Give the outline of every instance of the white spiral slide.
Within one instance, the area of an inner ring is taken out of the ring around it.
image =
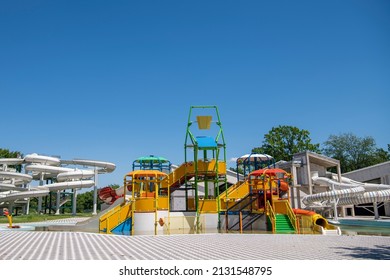
[[[25,174],[15,172],[5,171],[0,171],[0,203],[10,201],[14,201],[18,199],[33,197],[37,197],[46,196],[50,191],[46,189],[32,188],[29,189],[21,186],[32,182],[32,176]],[[10,164],[12,165],[17,163],[14,163],[9,160],[7,162],[0,158],[0,165]]]
[[[43,181],[44,178],[50,178],[55,179],[58,183],[53,183],[42,186],[50,191],[56,191],[68,189],[84,188],[88,188],[94,186],[95,182],[90,179],[94,177],[94,172],[90,170],[83,170],[71,168],[63,167],[59,165],[63,162],[59,159],[54,157],[43,156],[35,154],[30,154],[25,157],[25,162],[30,164],[25,165],[25,170],[32,172],[34,178]]]
[[[359,182],[343,177],[341,182],[328,178],[315,176],[311,177],[315,184],[323,185],[327,185],[333,190],[305,196],[302,201],[305,205],[309,206],[318,203],[329,205],[337,200],[337,205],[355,205],[369,203],[374,203],[390,201],[390,185],[379,184],[363,183]]]
[[[10,201],[14,201],[18,199],[33,197],[41,197],[46,195],[51,191],[56,191],[68,189],[90,188],[95,185],[96,175],[103,173],[109,173],[114,171],[116,166],[112,163],[100,161],[86,160],[60,160],[59,158],[46,156],[35,154],[29,154],[23,159],[0,159],[0,165],[4,171],[0,171],[0,202]],[[24,169],[31,174],[22,174],[22,173],[6,171],[10,165],[20,165],[25,164]],[[64,167],[60,165],[79,165],[92,167],[95,169],[83,169]],[[31,180],[40,180],[40,186],[36,187],[29,187]],[[55,183],[43,185],[44,179],[53,179]]]

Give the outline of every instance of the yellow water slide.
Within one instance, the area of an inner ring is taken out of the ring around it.
[[[308,231],[311,231],[325,235],[340,235],[341,233],[340,229],[337,227],[328,223],[327,219],[321,215],[313,211],[306,210],[302,209],[293,209],[294,212],[299,220],[300,230],[303,234]]]
[[[240,181],[230,187],[219,195],[218,200],[220,200],[221,210],[224,210],[223,211],[228,209],[235,204],[235,203],[248,195],[250,191],[249,185],[247,180],[243,181]]]
[[[184,163],[177,168],[172,172],[168,174],[168,175],[162,182],[162,188],[177,188],[192,178],[196,175],[196,168],[197,170],[197,175],[215,175],[218,169],[218,175],[226,174],[226,163],[224,162],[213,160],[208,161],[198,160],[196,167],[194,162],[188,162]]]
[[[118,205],[100,217],[99,222],[99,232],[107,234],[118,233],[130,235],[131,230],[132,226],[132,216],[133,211],[132,207],[132,203],[128,202],[123,204]]]

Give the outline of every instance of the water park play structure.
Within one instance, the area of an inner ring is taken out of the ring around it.
[[[289,186],[292,182],[292,176],[283,169],[276,168],[272,156],[256,154],[245,155],[237,160],[237,166],[244,170],[244,175],[228,176],[226,165],[226,145],[217,106],[191,106],[187,124],[185,140],[185,162],[179,166],[174,166],[166,159],[152,156],[140,158],[133,162],[133,170],[125,175],[123,185],[120,189],[103,188],[99,193],[100,198],[108,203],[116,204],[99,217],[99,233],[111,234],[137,235],[144,234],[199,233],[241,231],[247,230],[256,231],[269,231],[275,233],[306,233],[309,229],[325,234],[341,234],[337,228],[329,224],[327,220],[319,214],[312,211],[293,209],[290,204]],[[195,110],[202,110],[202,115],[192,116]]]
[[[340,171],[340,161],[307,151],[295,154],[290,162],[275,162],[271,155],[261,154],[246,154],[235,160],[237,173],[227,168],[226,147],[220,116],[216,106],[191,106],[188,118],[184,147],[184,162],[178,166],[174,165],[166,158],[150,155],[133,160],[132,171],[125,174],[122,186],[116,189],[105,187],[99,190],[98,197],[105,202],[106,208],[89,220],[78,223],[71,227],[61,227],[61,230],[87,231],[105,234],[136,235],[153,235],[187,233],[236,232],[266,232],[278,233],[339,235],[342,231],[336,226],[339,215],[343,216],[356,205],[369,204],[374,208],[376,218],[378,214],[378,208],[385,203],[390,203],[390,186],[383,184],[365,184],[342,177]],[[0,203],[21,198],[46,196],[51,191],[56,191],[58,196],[62,190],[96,186],[97,174],[111,172],[116,168],[114,164],[104,162],[80,160],[63,160],[31,154],[22,159],[0,159],[3,170],[0,174]],[[9,171],[6,166],[23,164],[27,174]],[[87,170],[73,169],[67,165],[80,165],[94,167]],[[40,182],[39,187],[29,187],[29,182],[34,179]],[[330,173],[328,168],[336,168],[337,173]],[[56,201],[58,211],[61,201],[59,197]],[[43,185],[44,180],[51,181]]]
[[[71,160],[62,160],[56,157],[47,156],[35,154],[29,154],[22,158],[0,158],[0,178],[0,208],[9,207],[12,214],[12,208],[22,206],[27,214],[29,210],[29,198],[38,197],[38,212],[45,210],[54,208],[55,213],[59,214],[61,208],[69,201],[71,205],[72,213],[76,214],[76,202],[77,190],[83,188],[88,188],[95,186],[95,193],[94,213],[96,213],[97,187],[98,174],[107,173],[114,171],[116,166],[112,163],[99,161],[77,159]],[[42,209],[43,203],[43,197],[49,198],[50,203],[45,203],[45,209]],[[33,180],[39,182],[38,186],[30,186]],[[55,206],[52,205],[52,196],[54,195]],[[88,169],[81,169],[76,166],[81,166]],[[20,173],[21,169],[26,173]]]

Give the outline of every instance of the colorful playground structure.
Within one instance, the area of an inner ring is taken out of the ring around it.
[[[220,117],[216,106],[191,106],[188,119],[185,141],[185,162],[179,166],[174,166],[165,158],[150,156],[137,159],[133,164],[133,170],[125,175],[123,186],[115,190],[109,187],[100,190],[99,197],[110,205],[116,201],[115,205],[99,217],[99,232],[106,234],[138,235],[145,234],[206,233],[212,232],[251,231],[268,231],[274,233],[305,233],[340,234],[338,228],[329,224],[325,218],[315,212],[292,208],[290,204],[289,187],[292,181],[291,175],[284,170],[275,167],[275,163],[271,155],[251,154],[240,157],[237,161],[237,167],[243,170],[244,176],[238,176],[233,180],[228,179],[226,163],[226,146]],[[193,111],[202,111],[202,115],[193,115]]]
[[[342,231],[336,226],[339,215],[343,216],[357,206],[370,204],[375,214],[375,218],[379,217],[378,207],[390,206],[390,185],[382,184],[362,183],[340,176],[340,161],[307,151],[295,154],[290,162],[276,162],[270,154],[246,154],[236,159],[236,172],[227,168],[226,145],[218,108],[214,106],[191,106],[188,117],[184,147],[184,162],[178,166],[172,164],[168,159],[153,155],[141,157],[134,160],[131,171],[124,175],[122,186],[116,189],[107,186],[97,191],[98,174],[111,172],[116,168],[113,163],[88,160],[62,160],[58,158],[32,154],[20,159],[0,159],[0,208],[11,208],[17,204],[28,204],[29,197],[38,197],[38,210],[52,209],[51,197],[54,196],[56,215],[67,202],[71,201],[72,213],[76,212],[76,197],[78,189],[94,187],[94,217],[66,228],[61,226],[62,230],[98,232],[104,234],[135,235],[151,235],[191,233],[238,232],[266,232],[275,233],[340,235]],[[97,195],[105,204],[105,209],[97,213],[96,208]],[[39,186],[30,187],[31,180],[39,180]],[[335,168],[337,173],[328,172],[329,168]],[[15,169],[20,165],[25,173]],[[42,198],[49,202],[42,206]],[[88,169],[78,169],[79,165]]]

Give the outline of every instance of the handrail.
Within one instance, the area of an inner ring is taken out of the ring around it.
[[[257,200],[258,196],[258,194],[256,193],[248,193],[247,195],[241,198],[242,199],[236,202],[226,210],[229,211],[233,211],[231,210],[241,204],[246,203],[243,205],[241,205],[241,207],[235,211],[241,211],[245,208],[250,205]],[[250,198],[249,201],[245,201],[248,199],[246,198]]]
[[[268,215],[271,221],[272,227],[272,233],[275,233],[275,228],[276,216],[269,201],[267,201],[266,206],[267,211],[267,215]]]
[[[291,205],[287,202],[289,201],[284,201],[284,202],[286,206],[287,214],[292,225],[296,233],[300,233],[299,232],[297,224],[297,220],[296,216],[291,207]]]
[[[111,209],[99,218],[100,221],[106,220],[107,219],[113,215],[118,211],[119,211],[122,205],[123,204],[119,204],[116,206],[112,209]]]
[[[104,224],[106,229],[105,233],[110,234],[111,232],[111,223],[113,222],[114,225],[117,225],[125,220],[125,218],[121,215],[123,211],[129,211],[128,207],[129,208],[133,203],[128,203],[126,204],[120,204],[115,207],[108,212],[99,219],[99,224],[102,225],[103,222]],[[133,211],[131,210],[130,218],[132,215],[133,217]],[[129,216],[126,215],[126,217],[130,217]],[[100,226],[99,226],[100,229],[102,227]]]
[[[218,198],[221,199],[225,198],[228,195],[239,188],[242,184],[243,183],[242,181],[238,181],[238,182],[230,186],[227,190],[227,194],[226,195],[226,191],[225,191],[221,193],[220,194]]]

